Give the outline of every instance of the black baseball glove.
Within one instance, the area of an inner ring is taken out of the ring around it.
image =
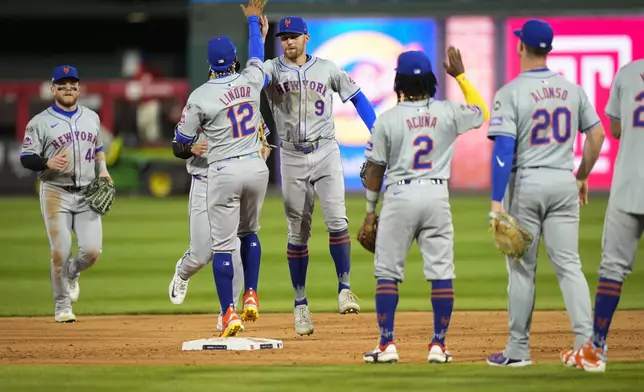
[[[111,207],[115,197],[115,189],[113,184],[108,177],[96,177],[89,185],[85,191],[85,198],[89,207],[94,211],[101,215],[106,215]]]

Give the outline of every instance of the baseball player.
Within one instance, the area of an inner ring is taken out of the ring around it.
[[[54,98],[54,104],[31,119],[26,128],[20,159],[24,167],[37,172],[40,179],[40,204],[50,245],[50,269],[55,305],[55,322],[76,322],[76,317],[72,311],[72,303],[78,301],[80,288],[78,281],[80,273],[94,265],[102,251],[102,227],[100,215],[89,208],[85,199],[84,190],[96,176],[110,178],[106,165],[100,131],[100,120],[97,113],[77,103],[80,88],[78,72],[73,66],[65,65],[54,68],[51,91]],[[76,257],[72,259],[72,230],[76,234],[79,248]]]
[[[424,52],[412,51],[402,53],[398,58],[394,87],[399,100],[398,104],[381,115],[376,122],[365,154],[367,159],[366,180],[367,215],[362,227],[373,227],[377,221],[376,208],[386,169],[386,188],[375,243],[376,310],[380,336],[379,344],[373,351],[365,354],[363,358],[366,363],[396,363],[399,357],[394,338],[394,321],[398,298],[398,284],[404,280],[405,263],[412,241],[417,241],[423,255],[425,279],[432,283],[431,300],[434,312],[434,335],[429,345],[428,362],[433,363],[452,362],[452,357],[444,344],[453,308],[454,295],[452,282],[454,278],[453,247],[453,231],[447,182],[450,176],[450,169],[456,138],[469,130],[480,127],[487,118],[488,112],[482,98],[465,77],[460,52],[451,46],[448,51],[448,60],[444,65],[447,72],[457,80],[471,105],[432,99],[437,90],[437,80],[428,57]]]
[[[588,284],[582,271],[578,250],[579,206],[586,204],[588,196],[587,179],[598,157],[604,138],[604,131],[597,114],[582,88],[547,68],[547,54],[552,50],[553,30],[546,22],[534,19],[526,22],[521,29],[513,33],[519,38],[518,49],[522,71],[519,76],[501,88],[495,95],[488,136],[494,143],[491,166],[492,184],[490,218],[496,217],[495,213],[507,211],[517,222],[533,235],[533,241],[523,258],[518,260],[506,258],[509,275],[508,294],[509,338],[504,352],[488,355],[487,364],[494,366],[522,367],[531,365],[529,342],[529,335],[535,295],[535,279],[538,255],[539,239],[543,236],[549,257],[556,273],[575,336],[575,350],[585,344],[592,332],[591,308]],[[573,148],[577,129],[585,135],[582,160],[575,179]]]
[[[613,180],[604,224],[602,260],[599,269],[599,280],[595,300],[593,332],[590,342],[575,352],[570,364],[591,372],[605,372],[607,357],[607,337],[613,315],[618,305],[623,282],[632,271],[638,244],[644,231],[644,173],[642,167],[641,155],[644,150],[644,60],[639,59],[630,63],[619,70],[613,82],[605,113],[611,119],[610,130],[613,137],[621,140],[615,166]]]
[[[186,144],[178,143],[175,136],[172,145],[174,155],[178,158],[185,159],[187,171],[192,177],[192,181],[189,195],[190,247],[176,264],[175,273],[169,287],[169,295],[171,302],[177,305],[183,303],[188,289],[189,280],[204,266],[210,262],[211,256],[211,235],[208,221],[206,197],[207,193],[207,176],[208,164],[205,156],[207,152],[206,136],[200,131],[196,142],[192,144]],[[235,251],[233,253],[233,267],[234,271],[233,284],[233,293],[234,303],[237,304],[242,293],[243,283],[243,268],[240,253],[241,240],[237,239]],[[218,321],[218,330],[222,328],[223,308]],[[268,136],[270,132],[263,121],[264,136]],[[214,79],[214,73],[209,70],[208,80]]]
[[[196,140],[200,127],[207,138],[207,159],[208,165],[206,194],[212,241],[214,279],[223,313],[222,337],[236,336],[243,328],[242,321],[255,321],[259,316],[259,303],[257,292],[261,247],[257,232],[259,228],[259,219],[268,183],[268,169],[261,154],[262,144],[257,133],[261,123],[260,98],[265,79],[263,60],[264,55],[260,21],[266,0],[250,0],[247,7],[242,6],[249,25],[249,59],[246,68],[240,73],[236,73],[237,65],[236,49],[229,37],[215,37],[208,44],[208,59],[215,78],[197,88],[190,96],[175,134],[178,143],[192,143]],[[245,291],[243,303],[242,319],[238,316],[233,300],[232,282],[234,274],[232,263],[232,256],[237,236],[241,239],[241,255],[243,267]]]
[[[307,244],[311,234],[311,223],[315,194],[319,197],[329,236],[329,249],[335,265],[338,281],[338,305],[340,314],[357,313],[361,310],[349,286],[351,239],[349,235],[344,196],[344,176],[339,148],[335,138],[333,115],[333,93],[337,92],[343,102],[351,101],[370,131],[375,118],[375,113],[369,101],[347,74],[333,62],[306,54],[306,48],[309,38],[306,22],[301,18],[294,16],[280,19],[278,36],[284,55],[265,62],[268,86],[265,91],[275,120],[279,137],[282,187],[285,212],[288,223],[288,235],[287,256],[291,279],[295,294],[294,309],[294,324],[296,333],[309,336],[314,330],[305,290],[309,253]]]

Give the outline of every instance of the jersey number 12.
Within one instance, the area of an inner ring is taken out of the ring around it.
[[[249,127],[248,123],[253,117],[254,112],[253,107],[250,103],[242,103],[242,104],[228,108],[227,117],[231,123],[232,131],[232,136],[234,139],[251,135],[255,132],[255,127]]]

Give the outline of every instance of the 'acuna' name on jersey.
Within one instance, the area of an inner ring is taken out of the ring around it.
[[[251,88],[248,86],[238,86],[240,87],[235,87],[230,90],[223,95],[220,100],[226,107],[232,102],[238,99],[245,98],[251,98]]]
[[[537,103],[543,100],[550,99],[560,99],[564,101],[567,99],[568,94],[568,90],[558,87],[557,88],[551,87],[543,87],[543,88],[535,90],[531,93],[533,100]]]
[[[74,132],[69,132],[62,135],[55,139],[53,139],[51,143],[55,150],[57,150],[64,146],[68,143],[73,141],[74,136],[78,140],[86,141],[90,143],[95,143],[95,136],[93,133],[82,131],[76,131]]]
[[[409,118],[406,121],[409,130],[420,128],[436,128],[437,122],[437,118],[429,114],[421,115]]]
[[[303,80],[301,81],[287,81],[276,85],[276,89],[279,95],[282,95],[289,92],[294,91],[299,91],[302,85],[307,88],[318,93],[325,97],[328,89],[325,84],[311,80]]]

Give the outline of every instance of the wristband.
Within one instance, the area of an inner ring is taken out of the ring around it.
[[[366,209],[367,213],[373,213],[375,212],[379,197],[379,192],[377,191],[372,191],[368,189],[366,191],[366,200],[367,198]]]
[[[462,83],[465,79],[466,78],[465,73],[464,73],[457,75],[455,78],[458,83]]]

